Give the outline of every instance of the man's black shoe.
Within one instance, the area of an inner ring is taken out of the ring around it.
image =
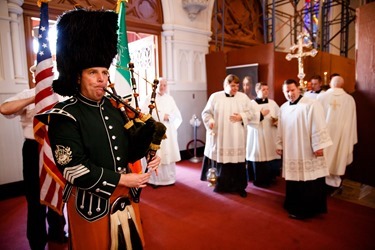
[[[244,190],[242,190],[238,192],[241,197],[246,198],[247,196],[247,192]]]
[[[49,233],[48,236],[48,240],[49,242],[53,242],[57,243],[64,244],[68,242],[68,234],[66,233],[63,234],[65,235],[60,235],[53,233]]]
[[[307,218],[304,216],[299,215],[295,214],[289,214],[289,218],[299,220],[303,220]]]
[[[157,189],[159,186],[160,185],[156,185],[154,184],[149,183],[147,184],[153,188],[153,189]]]

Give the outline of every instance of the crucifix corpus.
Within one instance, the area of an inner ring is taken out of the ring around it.
[[[297,77],[301,80],[299,80],[300,86],[306,87],[303,80],[305,76],[303,62],[303,58],[307,56],[311,56],[313,57],[319,52],[315,49],[313,49],[305,52],[304,49],[308,49],[311,48],[312,43],[309,39],[307,43],[304,43],[305,38],[309,38],[307,33],[302,33],[297,37],[298,41],[298,44],[295,44],[289,48],[291,52],[286,55],[286,59],[289,61],[294,58],[298,58],[298,73]],[[296,53],[292,53],[297,49]]]

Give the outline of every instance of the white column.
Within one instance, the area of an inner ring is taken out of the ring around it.
[[[207,98],[206,91],[207,91],[206,76],[205,56],[208,52],[209,42],[211,35],[211,16],[214,3],[214,0],[198,0],[195,2],[205,2],[206,9],[202,10],[191,20],[188,15],[181,0],[161,0],[163,9],[162,42],[162,64],[164,77],[166,77],[168,81],[170,93],[175,99],[176,103],[182,114],[183,122],[179,128],[179,137],[178,141],[180,150],[185,150],[188,142],[194,137],[192,128],[188,121],[190,120],[193,114],[200,114],[205,106]],[[205,133],[205,129],[201,126],[197,132],[199,139],[204,139]],[[191,1],[184,1],[186,3]]]
[[[164,37],[165,41],[166,52],[165,53],[166,71],[166,75],[164,76],[168,81],[173,80],[174,80],[173,67],[174,58],[173,57],[173,48],[172,43],[173,31],[169,30],[166,30],[162,32],[162,36]]]
[[[23,9],[21,7],[22,3],[23,5],[23,0],[9,0],[8,7],[9,14],[10,18],[10,24],[11,40],[13,56],[14,70],[14,77],[17,83],[17,79],[25,79],[25,71],[23,66],[24,64],[25,58],[22,58],[22,51],[20,48],[25,48],[25,43],[22,44],[20,37],[20,32],[24,32],[23,26],[19,23],[24,20],[22,18]]]

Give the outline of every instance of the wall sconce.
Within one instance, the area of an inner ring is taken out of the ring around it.
[[[182,0],[182,4],[183,8],[188,14],[188,16],[191,21],[195,20],[196,16],[203,10],[208,7],[208,0]]]

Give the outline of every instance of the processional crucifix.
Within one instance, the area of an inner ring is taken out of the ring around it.
[[[308,38],[308,34],[304,33],[302,33],[297,37],[298,41],[298,44],[295,44],[289,48],[291,52],[286,55],[286,59],[289,61],[294,58],[298,58],[298,73],[297,77],[301,80],[299,80],[300,86],[306,87],[303,80],[305,76],[303,62],[303,58],[307,56],[311,56],[313,57],[319,52],[315,49],[313,49],[309,51],[305,52],[304,49],[308,49],[311,47],[312,43],[310,40],[306,43],[304,43],[304,37]],[[298,49],[296,53],[292,53],[297,49]]]

